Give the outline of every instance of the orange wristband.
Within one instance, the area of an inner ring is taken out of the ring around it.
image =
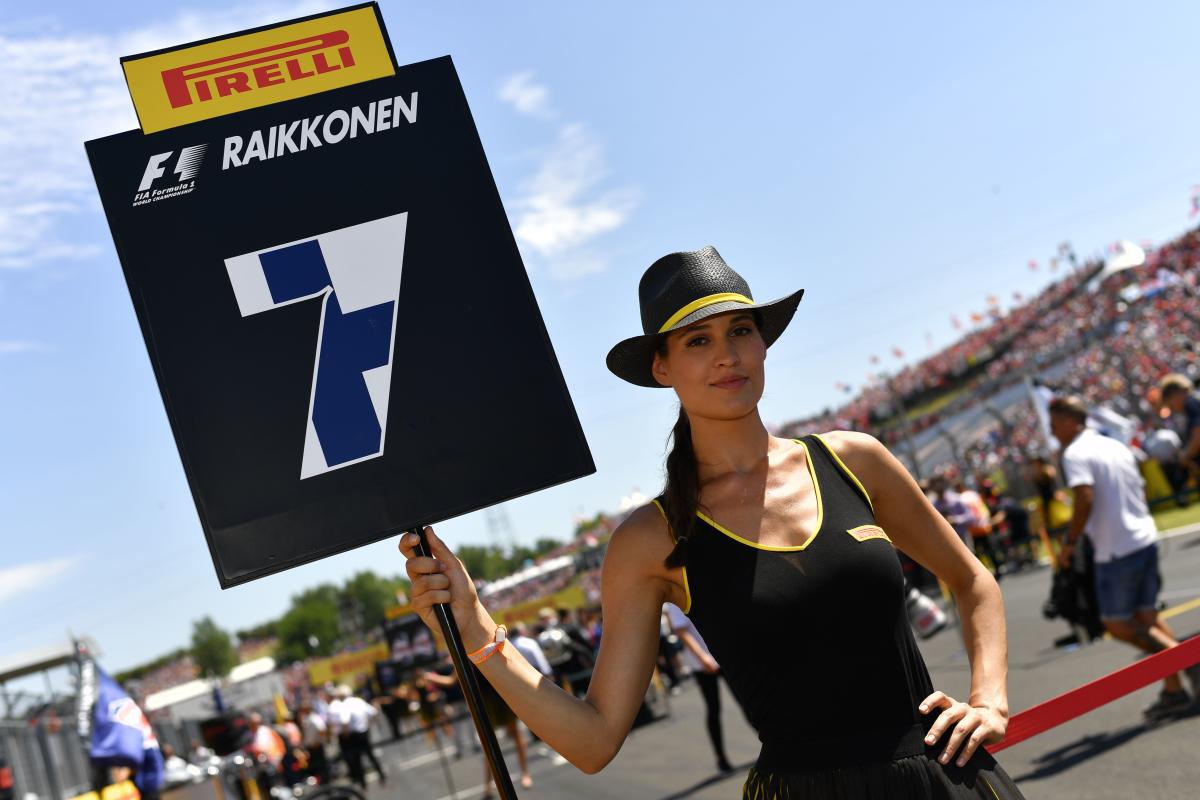
[[[496,630],[493,641],[486,644],[468,655],[469,660],[476,664],[480,664],[489,658],[502,648],[507,638],[507,629],[505,625],[499,625]]]

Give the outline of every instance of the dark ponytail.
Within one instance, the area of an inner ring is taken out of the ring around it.
[[[666,459],[666,483],[663,493],[663,503],[669,528],[676,544],[663,564],[669,568],[677,568],[686,564],[687,544],[694,530],[696,513],[699,507],[699,476],[691,435],[690,420],[681,405],[678,419],[672,431],[672,448]]]

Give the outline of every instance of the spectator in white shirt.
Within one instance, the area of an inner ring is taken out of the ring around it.
[[[1074,494],[1074,509],[1067,540],[1058,558],[1065,565],[1069,563],[1078,539],[1086,533],[1095,549],[1095,579],[1098,607],[1105,629],[1114,637],[1152,654],[1178,645],[1173,632],[1161,618],[1157,608],[1160,585],[1156,525],[1148,510],[1144,493],[1144,483],[1132,452],[1122,443],[1087,428],[1088,409],[1081,397],[1056,397],[1049,405],[1051,431],[1063,447],[1062,459],[1065,479]],[[1160,698],[1143,712],[1149,719],[1161,718],[1190,710],[1193,701],[1176,673],[1166,677]],[[1200,664],[1186,670],[1194,692],[1200,687]]]
[[[386,784],[386,775],[370,744],[370,721],[378,712],[373,706],[353,694],[349,686],[341,685],[335,689],[335,699],[330,705],[330,721],[338,735],[340,748],[353,782],[366,789],[365,769],[361,759],[365,756],[371,761],[380,778],[380,784]]]
[[[545,676],[553,677],[553,671],[547,659],[543,650],[537,641],[529,635],[527,626],[522,622],[517,622],[512,625],[510,632],[512,643],[531,665]]]

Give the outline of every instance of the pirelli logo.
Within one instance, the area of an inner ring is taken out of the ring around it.
[[[122,62],[144,134],[239,111],[396,74],[374,4],[150,55],[125,58]]]
[[[356,65],[346,30],[335,30],[323,34],[207,61],[164,70],[161,74],[166,94],[172,107],[177,108],[189,105],[195,101],[206,102],[221,97],[315,77]]]

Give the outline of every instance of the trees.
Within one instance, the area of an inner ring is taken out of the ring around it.
[[[255,626],[241,630],[236,631],[236,636],[240,643],[244,643],[248,641],[266,639],[277,636],[277,630],[278,620],[271,620]]]
[[[507,553],[496,545],[479,546],[465,545],[459,547],[456,553],[473,579],[495,580],[520,570],[527,561],[533,560],[563,544],[558,540],[545,537],[537,540],[533,547],[517,546]]]
[[[356,606],[363,631],[368,631],[378,628],[384,622],[386,609],[397,604],[397,591],[408,592],[409,582],[399,577],[386,578],[368,570],[357,573],[346,581],[342,589],[341,604]]]
[[[192,635],[192,656],[202,677],[223,677],[237,664],[237,656],[229,634],[219,627],[211,618],[206,616],[194,623]]]
[[[338,614],[338,589],[332,584],[322,584],[294,596],[290,608],[278,622],[276,630],[279,640],[277,658],[284,661],[303,660],[311,656],[326,656],[334,653],[339,637]]]

